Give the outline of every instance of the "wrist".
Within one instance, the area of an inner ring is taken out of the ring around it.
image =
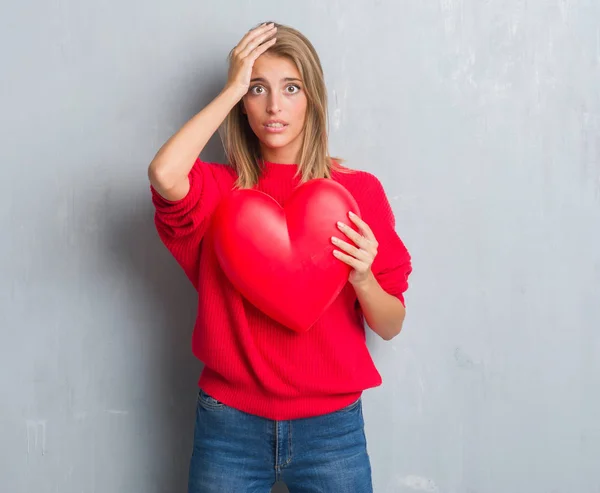
[[[239,102],[247,92],[243,87],[235,86],[230,84],[226,84],[221,92],[221,96],[227,98],[233,106]]]
[[[364,278],[353,281],[349,281],[354,288],[357,293],[365,293],[371,291],[379,285],[373,273],[369,269],[369,271]]]

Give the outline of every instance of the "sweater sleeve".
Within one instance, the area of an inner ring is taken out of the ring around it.
[[[200,252],[200,244],[207,229],[211,214],[215,209],[220,198],[219,183],[215,176],[214,165],[202,161],[198,157],[188,176],[190,187],[186,196],[176,201],[170,201],[161,196],[154,187],[150,185],[152,200],[155,210],[154,221],[160,238],[187,275],[193,285],[197,289]]]
[[[369,195],[369,202],[368,216],[363,218],[370,226],[379,244],[378,253],[372,265],[372,270],[381,287],[388,293],[396,297],[405,305],[404,293],[408,288],[408,278],[412,271],[411,256],[395,229],[395,217],[380,180],[374,177]]]

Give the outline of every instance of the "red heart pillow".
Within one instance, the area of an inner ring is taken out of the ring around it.
[[[348,210],[360,214],[355,198],[341,185],[330,179],[314,179],[298,186],[283,208],[268,194],[252,189],[233,190],[219,205],[213,217],[212,226],[216,252],[221,267],[233,285],[256,307],[285,326],[297,332],[307,331],[334,300],[347,282],[351,268],[333,256],[332,235],[342,235],[336,226],[336,221],[343,221],[356,229],[353,223],[348,220]]]

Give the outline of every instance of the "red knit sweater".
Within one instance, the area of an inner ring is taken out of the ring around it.
[[[380,385],[381,378],[371,358],[365,342],[364,320],[353,287],[348,283],[337,298],[309,331],[301,334],[291,331],[265,315],[241,296],[226,278],[218,263],[213,246],[209,241],[203,241],[211,216],[219,201],[232,187],[236,178],[235,171],[228,165],[204,162],[198,159],[190,172],[190,190],[186,197],[178,201],[167,201],[151,187],[152,199],[156,209],[155,222],[160,238],[184,270],[198,292],[198,310],[192,341],[193,352],[205,365],[198,384],[216,399],[239,410],[271,419],[284,420],[315,416],[340,409],[359,398],[363,390]],[[347,188],[357,201],[362,217],[372,229],[379,244],[379,252],[372,266],[373,273],[384,290],[404,301],[403,295],[411,269],[410,255],[395,231],[394,216],[381,184],[375,176],[364,171],[334,172],[332,178]],[[283,205],[299,181],[295,174],[297,166],[267,162],[257,187]]]

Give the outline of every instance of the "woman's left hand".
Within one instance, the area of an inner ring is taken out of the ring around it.
[[[372,276],[371,266],[377,254],[378,243],[370,227],[360,218],[355,214],[350,211],[349,216],[350,220],[357,226],[359,233],[342,222],[338,222],[338,227],[353,244],[336,237],[332,237],[332,243],[340,249],[333,251],[334,256],[353,268],[349,276],[349,282],[355,286],[370,280]]]

